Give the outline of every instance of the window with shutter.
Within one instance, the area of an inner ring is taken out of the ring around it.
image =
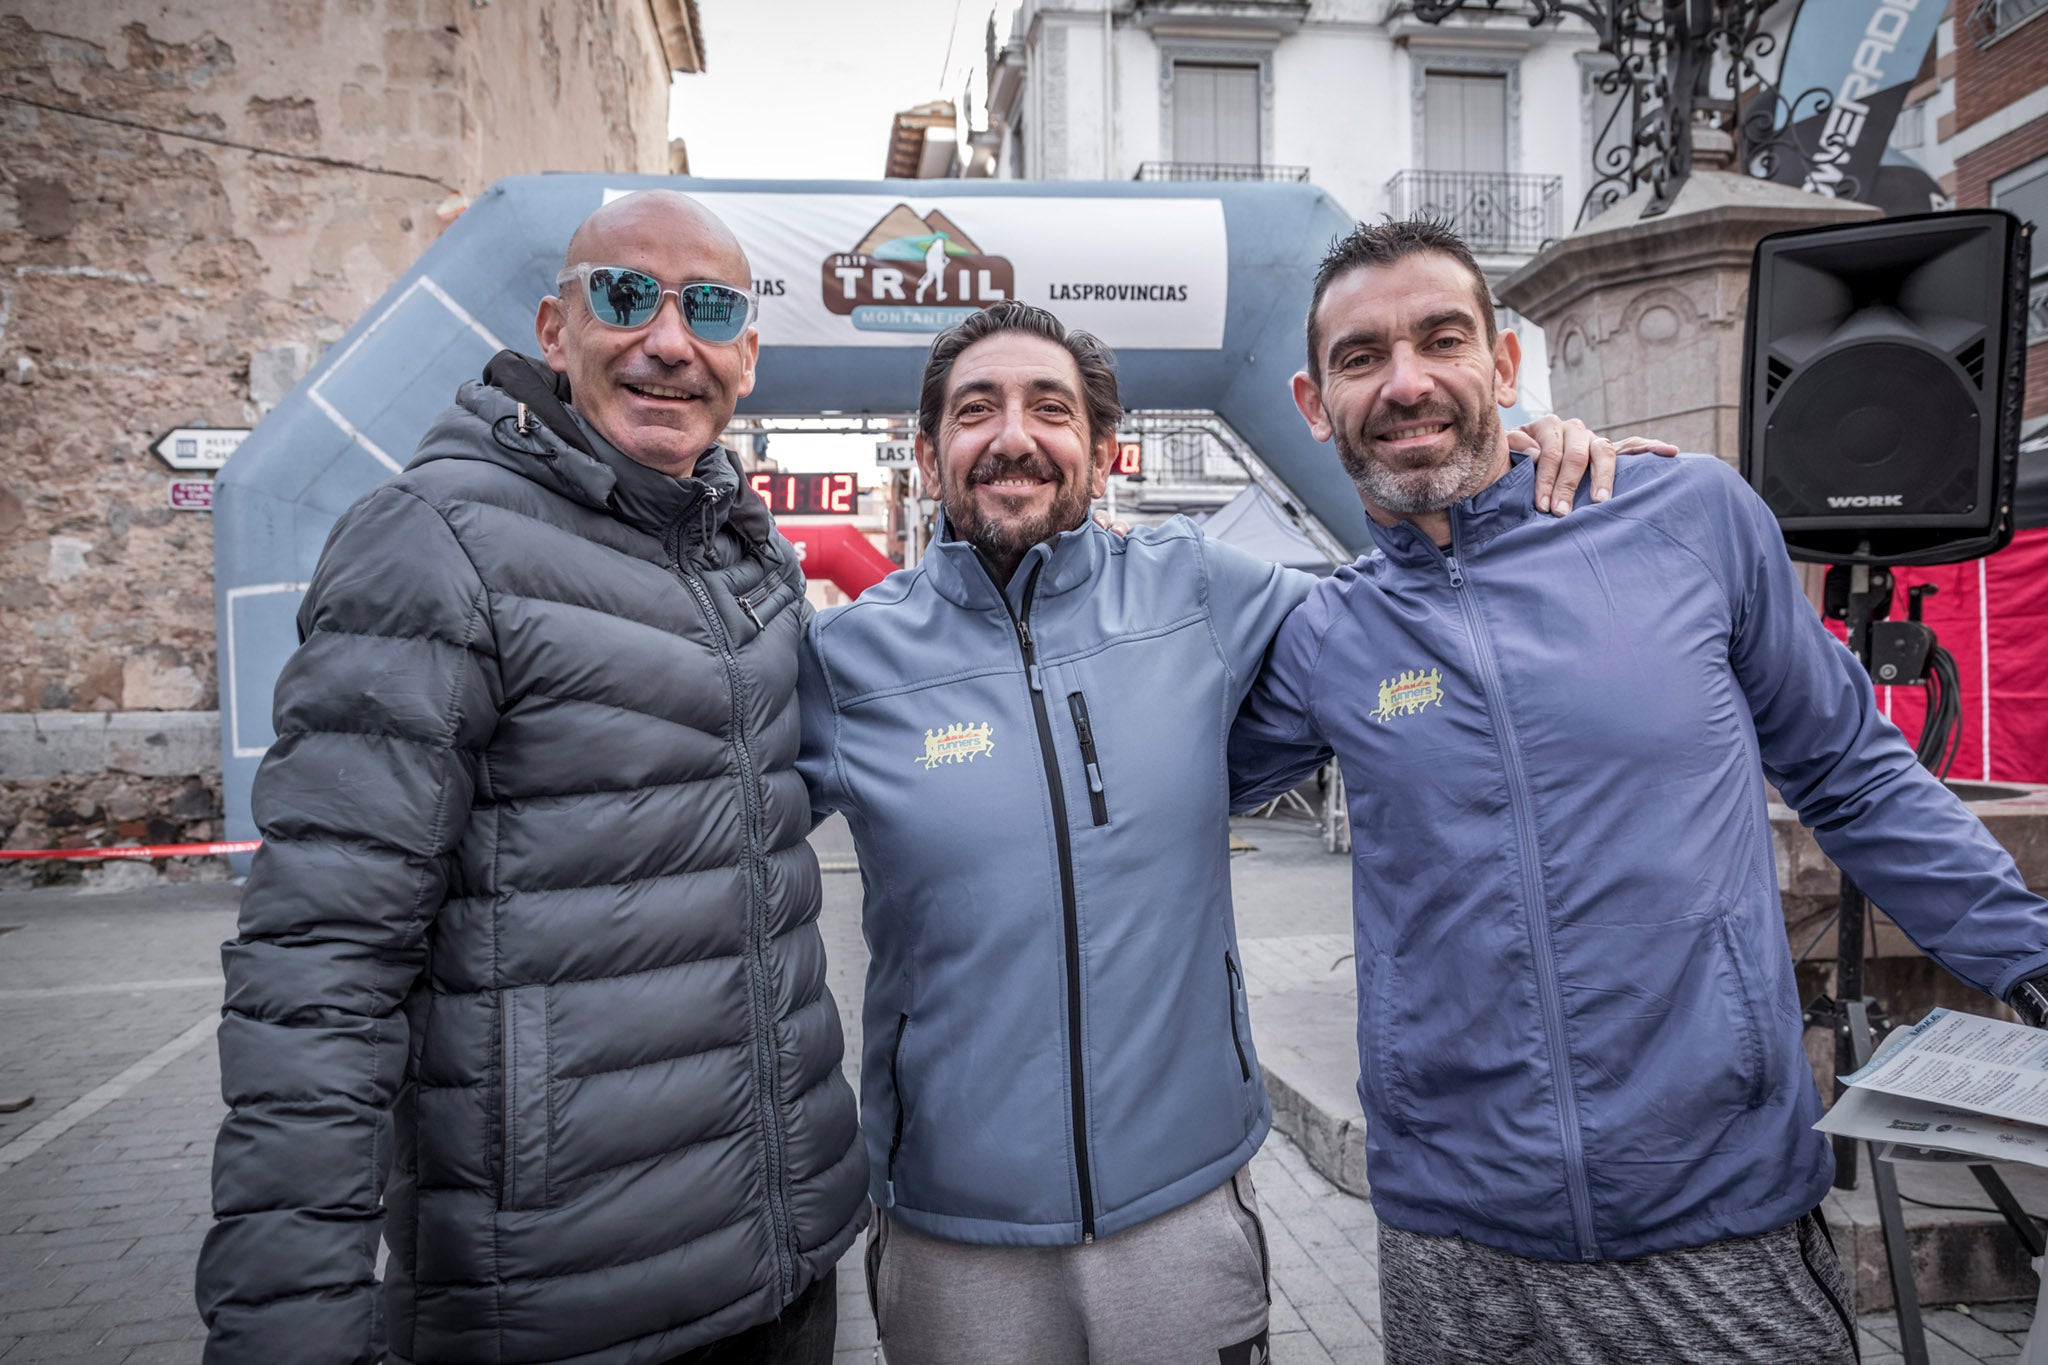
[[[1431,70],[1425,74],[1423,115],[1424,165],[1427,170],[1501,174],[1507,171],[1507,79],[1502,74]]]
[[[1252,166],[1260,163],[1258,67],[1175,61],[1173,71],[1173,159],[1178,162]]]

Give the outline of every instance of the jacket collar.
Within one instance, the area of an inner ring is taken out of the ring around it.
[[[1087,517],[1080,526],[1028,550],[1008,584],[1000,589],[972,546],[952,536],[941,511],[935,521],[933,539],[920,565],[936,591],[953,605],[972,610],[993,610],[1007,606],[1010,614],[1021,615],[1024,610],[1023,592],[1037,570],[1034,600],[1042,600],[1068,592],[1088,582],[1109,553],[1109,532]]]
[[[1461,555],[1471,553],[1513,527],[1537,515],[1533,501],[1534,461],[1520,452],[1510,452],[1511,468],[1500,479],[1448,508],[1454,550]],[[1385,527],[1375,521],[1370,523],[1371,537],[1392,563],[1435,567],[1442,555],[1430,538],[1413,524],[1403,521]]]

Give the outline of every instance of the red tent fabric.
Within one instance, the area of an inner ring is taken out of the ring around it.
[[[1983,559],[1948,565],[1896,569],[1892,618],[1905,619],[1910,587],[1932,583],[1939,591],[1924,600],[1923,619],[1935,632],[1939,644],[1955,657],[1960,682],[1961,744],[1949,775],[1952,779],[2048,783],[2048,528],[2020,530],[2006,549]],[[1926,693],[1919,687],[1878,688],[1879,703],[1912,741],[1920,735]]]

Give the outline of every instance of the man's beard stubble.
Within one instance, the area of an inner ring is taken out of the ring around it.
[[[1037,545],[1083,524],[1091,500],[1086,485],[1079,479],[1063,479],[1057,467],[1036,457],[1017,460],[984,457],[958,485],[949,484],[943,489],[942,503],[949,532],[987,557],[1001,561],[1017,557]],[[1015,473],[1025,473],[1056,483],[1058,490],[1052,504],[1040,516],[999,521],[983,516],[974,494],[978,485]]]
[[[1374,460],[1343,427],[1333,429],[1333,441],[1343,467],[1365,499],[1382,510],[1404,516],[1438,512],[1484,487],[1485,477],[1496,456],[1500,434],[1499,410],[1488,405],[1483,413],[1469,420],[1462,412],[1417,408],[1411,414],[1392,409],[1386,420],[1394,423],[1440,421],[1451,423],[1454,445],[1441,463],[1399,469]]]

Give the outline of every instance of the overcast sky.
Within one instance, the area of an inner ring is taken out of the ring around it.
[[[963,75],[984,57],[984,34],[994,0],[701,0],[700,9],[707,55],[706,72],[675,78],[671,107],[671,135],[686,139],[693,175],[720,178],[880,178],[884,168],[892,114],[920,102],[957,95]],[[1000,5],[999,30],[1006,28],[1014,0]]]

